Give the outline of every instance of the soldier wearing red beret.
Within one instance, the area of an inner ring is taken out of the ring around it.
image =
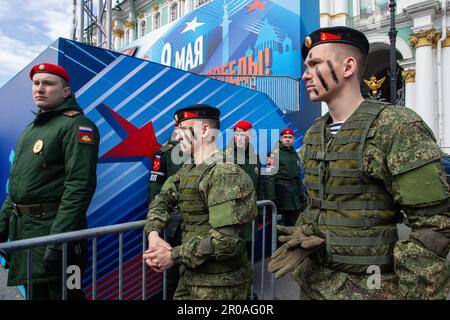
[[[30,75],[32,82],[32,95],[35,103],[39,109],[34,120],[25,128],[18,141],[9,179],[9,190],[0,212],[0,242],[26,239],[35,237],[61,233],[87,228],[86,212],[96,187],[96,167],[98,158],[99,132],[94,123],[85,116],[69,86],[70,79],[66,70],[60,66],[48,63],[41,63],[31,68]],[[62,245],[56,244],[33,250],[32,272],[33,276],[32,296],[26,298],[49,300],[61,299],[62,295]],[[27,251],[17,251],[9,254],[9,261],[8,286],[27,285]],[[87,261],[87,243],[83,241],[68,242],[68,266],[79,266],[81,273]],[[82,299],[84,295],[81,289],[68,289],[68,299]]]

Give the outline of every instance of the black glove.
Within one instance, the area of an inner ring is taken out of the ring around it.
[[[8,258],[8,254],[5,251],[1,250],[0,251],[0,256],[4,258],[5,259],[5,263],[4,268],[7,269],[9,268]]]
[[[61,274],[62,270],[62,253],[60,250],[47,246],[45,250],[44,256],[43,259],[45,271],[55,274]]]

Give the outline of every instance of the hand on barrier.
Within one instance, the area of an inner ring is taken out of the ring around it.
[[[325,243],[325,240],[312,234],[314,233],[306,226],[297,226],[293,227],[277,226],[277,230],[282,233],[287,234],[286,236],[280,236],[279,241],[286,243],[274,252],[268,265],[268,271],[275,274],[276,279],[282,277],[288,273],[293,271],[305,258]]]

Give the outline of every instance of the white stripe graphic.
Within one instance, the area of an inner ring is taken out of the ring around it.
[[[226,84],[224,83],[218,88],[208,95],[208,96],[197,102],[199,104],[203,103],[220,91],[222,88],[226,86]],[[164,128],[160,129],[156,134],[157,137],[167,130],[174,126],[174,121],[169,122]]]
[[[225,120],[228,117],[244,105],[246,104],[257,96],[259,94],[254,94],[254,95],[242,103],[232,110],[227,114],[223,117],[222,116],[221,121]]]
[[[115,111],[118,111],[131,101],[131,100],[135,98],[157,80],[170,70],[170,68],[166,67],[153,77],[146,83],[137,90],[118,105],[112,109]],[[105,118],[102,118],[96,122],[96,125],[99,126],[105,122]],[[143,99],[139,99],[137,100],[144,103]]]
[[[125,83],[131,78],[135,75],[146,66],[150,63],[144,62],[139,65],[139,66],[129,73],[111,88],[102,95],[92,103],[84,110],[85,114],[87,114],[91,111],[103,101],[107,98]]]
[[[87,55],[101,64],[105,67],[107,66],[104,62],[99,59],[88,52],[82,48],[78,46],[75,42],[71,41],[68,42],[73,45],[76,48]]]
[[[180,78],[172,84],[159,93],[159,94],[152,99],[146,104],[142,107],[140,108],[127,119],[129,121],[135,118],[143,112],[150,106],[156,102],[162,97],[174,88],[180,83],[191,75],[190,73],[186,73]],[[159,119],[160,112],[157,116],[158,116]],[[150,120],[153,121],[153,120],[154,119]]]
[[[125,60],[125,56],[121,56],[115,60],[99,73],[81,88],[75,94],[77,98],[83,94],[93,85],[98,81],[107,73],[113,68],[119,64],[124,58]]]

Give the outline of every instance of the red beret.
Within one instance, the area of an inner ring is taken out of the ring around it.
[[[287,134],[294,135],[294,131],[292,129],[288,128],[284,129],[281,133],[281,137],[282,136]]]
[[[34,74],[39,73],[48,73],[56,75],[62,78],[68,82],[69,82],[69,75],[67,71],[62,67],[58,65],[47,63],[41,63],[31,68],[30,73],[30,79],[33,79]]]
[[[245,120],[241,120],[235,124],[234,129],[235,131],[238,127],[239,128],[243,130],[246,131],[252,128],[252,124],[249,122]]]

